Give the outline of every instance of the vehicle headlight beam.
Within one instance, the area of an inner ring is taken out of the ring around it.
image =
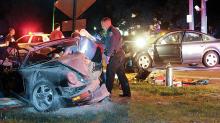
[[[145,38],[139,37],[135,40],[135,42],[136,46],[140,48],[143,48],[146,44],[146,42]]]

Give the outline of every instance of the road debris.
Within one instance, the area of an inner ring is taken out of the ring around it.
[[[174,73],[173,82],[173,87],[181,87],[185,86],[200,85],[208,85],[209,81],[208,79],[196,79],[184,77],[185,78],[181,77],[176,77]],[[150,75],[148,77],[148,82],[156,85],[165,86],[166,84],[166,76],[165,72],[166,74],[165,70],[155,70],[157,71],[152,71]]]

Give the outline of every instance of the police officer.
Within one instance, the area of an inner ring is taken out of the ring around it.
[[[107,56],[107,61],[106,80],[106,84],[107,88],[110,93],[112,92],[113,84],[115,76],[116,73],[117,75],[122,88],[123,94],[121,94],[118,96],[125,97],[130,97],[131,95],[130,89],[127,77],[126,78],[124,67],[125,57],[125,53],[122,48],[122,44],[121,35],[119,31],[113,26],[110,18],[106,17],[101,20],[101,25],[106,34],[103,39],[104,40],[105,50],[104,54]]]

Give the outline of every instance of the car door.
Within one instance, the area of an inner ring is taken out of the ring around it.
[[[194,32],[185,32],[182,44],[182,55],[183,63],[196,63],[201,61],[203,52],[206,47],[204,40],[203,42],[202,34]]]
[[[175,32],[169,33],[166,35],[165,35],[158,40],[154,46],[154,49],[155,61],[159,62],[163,61],[164,62],[181,62],[181,41],[183,36],[183,32],[179,31],[180,32]]]

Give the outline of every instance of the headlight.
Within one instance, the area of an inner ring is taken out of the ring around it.
[[[137,47],[142,48],[146,45],[146,40],[147,39],[143,38],[140,37],[136,39],[135,42]]]

